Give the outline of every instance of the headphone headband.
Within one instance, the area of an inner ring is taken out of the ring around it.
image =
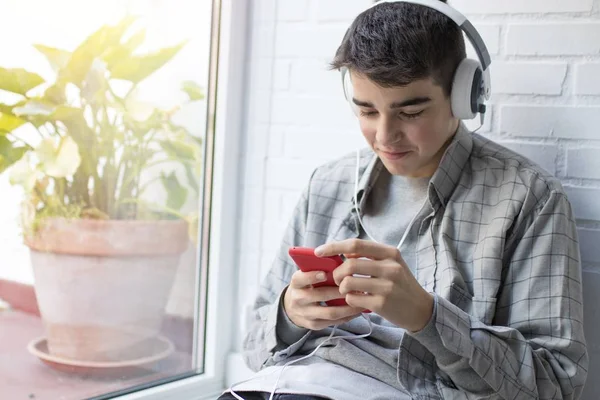
[[[420,5],[433,9],[445,15],[456,23],[465,34],[473,46],[478,57],[483,71],[483,84],[484,82],[483,94],[487,100],[490,98],[491,90],[489,68],[491,62],[491,58],[488,50],[483,40],[477,30],[467,18],[461,13],[452,7],[440,0],[380,0],[367,8],[367,10],[383,3],[394,3],[399,2]]]

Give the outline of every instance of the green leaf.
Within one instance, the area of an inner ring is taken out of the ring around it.
[[[63,121],[70,120],[79,115],[83,113],[83,110],[75,107],[65,106],[60,105],[54,108],[53,112],[49,117],[51,121]]]
[[[24,95],[30,90],[44,83],[44,79],[37,74],[29,72],[22,68],[8,69],[0,67],[0,89],[19,94]]]
[[[182,84],[182,90],[188,94],[190,101],[195,101],[200,100],[204,98],[204,93],[203,95],[202,89],[196,82],[192,81],[184,81]]]
[[[36,98],[19,104],[19,105],[13,108],[13,113],[20,118],[33,124],[38,127],[48,122],[61,121],[65,121],[82,112],[80,109],[68,106],[61,105],[57,106],[41,98]]]
[[[8,114],[13,115],[12,111],[15,106],[16,105],[9,105],[1,103],[0,104],[0,113]]]
[[[141,108],[135,109],[137,107],[131,107],[124,116],[124,122],[128,128],[134,131],[136,137],[141,138],[145,136],[149,132],[161,128],[165,119],[165,115],[163,111],[156,109],[152,110],[151,114],[144,120],[138,120],[137,118],[146,111],[142,105]]]
[[[59,105],[67,102],[65,87],[63,83],[56,83],[48,88],[44,91],[43,99],[53,104]]]
[[[17,146],[12,142],[4,136],[0,136],[0,173],[4,172],[6,169],[21,159],[26,152],[30,150],[28,147],[21,146]]]
[[[201,137],[194,136],[189,130],[182,126],[176,124],[171,121],[168,122],[169,127],[172,132],[181,133],[182,133],[184,137],[192,142],[192,145],[200,149],[203,147],[203,138]]]
[[[182,208],[186,201],[188,192],[186,188],[181,185],[174,171],[167,175],[161,172],[161,181],[167,193],[167,202],[166,207],[178,211]]]
[[[127,48],[133,51],[139,47],[144,41],[146,37],[146,33],[145,29],[140,29],[139,31],[134,34],[121,46]]]
[[[130,15],[126,15],[115,25],[107,26],[107,32],[108,36],[107,39],[107,43],[112,44],[120,43],[125,33],[137,19],[135,16]]]
[[[125,43],[121,45],[117,45],[109,49],[105,54],[103,58],[107,65],[107,69],[111,72],[113,67],[119,63],[124,59],[131,57],[132,53],[142,44],[145,39],[146,32],[142,29],[130,37]]]
[[[13,130],[26,123],[27,121],[19,117],[14,113],[14,109],[24,104],[25,100],[20,102],[12,105],[8,105],[0,103],[0,134],[5,133],[11,132]]]
[[[57,110],[55,117],[63,123],[67,128],[68,133],[73,139],[81,150],[84,158],[83,166],[87,175],[95,175],[95,169],[98,161],[97,156],[97,139],[96,134],[92,128],[87,124],[83,110],[75,108]]]
[[[160,141],[159,143],[162,149],[167,153],[168,157],[174,160],[195,161],[195,154],[193,146],[182,141],[176,140],[168,140]]]
[[[5,110],[0,109],[0,132],[10,132],[24,124],[26,121],[14,115],[9,113],[5,113]],[[1,107],[5,105],[0,105]]]
[[[199,177],[195,176],[194,172],[191,166],[189,165],[185,165],[186,177],[188,181],[188,183],[192,188],[196,194],[199,194]]]
[[[50,104],[41,100],[31,100],[13,109],[14,114],[20,117],[29,117],[50,116],[55,108]]]
[[[80,88],[95,58],[101,58],[111,47],[119,44],[124,33],[136,18],[130,17],[125,17],[120,23],[114,26],[104,25],[91,35],[75,49],[65,67],[60,71],[58,80],[61,82],[72,82]]]
[[[149,76],[168,62],[178,53],[185,44],[185,42],[172,47],[164,48],[156,52],[141,56],[132,56],[115,65],[112,69],[112,78],[127,80],[137,84]]]
[[[47,121],[61,121],[69,118],[75,113],[81,112],[80,109],[74,107],[59,105],[61,106],[56,106],[42,99],[32,99],[22,104],[17,107],[13,108],[13,112],[16,116],[23,117],[40,117]]]
[[[43,54],[47,59],[54,71],[57,72],[66,66],[72,54],[68,51],[64,50],[43,45],[39,44],[34,44],[33,47]]]

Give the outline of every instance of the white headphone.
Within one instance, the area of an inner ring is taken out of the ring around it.
[[[491,61],[489,53],[480,35],[470,21],[463,15],[455,9],[440,0],[381,0],[366,9],[375,7],[383,3],[389,3],[400,2],[421,5],[438,11],[453,20],[464,32],[476,51],[479,61],[467,58],[460,63],[454,75],[451,96],[451,104],[453,115],[460,120],[473,119],[479,112],[482,125],[486,108],[485,102],[491,97],[491,82],[489,68]],[[347,68],[342,68],[341,72],[345,98],[354,110],[353,97],[353,90],[349,72]]]

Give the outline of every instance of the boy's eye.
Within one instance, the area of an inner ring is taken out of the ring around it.
[[[413,119],[417,118],[422,115],[425,110],[421,110],[421,111],[415,113],[411,113],[401,112],[399,114],[400,117],[406,119]],[[360,115],[364,117],[372,117],[378,114],[378,112],[372,110],[368,111],[364,110],[360,110]]]
[[[373,116],[377,114],[377,111],[369,111],[361,110],[360,113],[361,116],[368,117]]]
[[[418,118],[422,113],[423,115],[424,110],[421,110],[421,111],[414,113],[408,113],[402,112],[400,113],[401,117],[408,119],[413,119]]]

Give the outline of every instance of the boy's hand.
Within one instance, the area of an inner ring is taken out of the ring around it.
[[[344,294],[346,302],[357,309],[369,309],[398,326],[412,332],[418,331],[425,327],[431,318],[433,311],[434,300],[433,296],[421,287],[402,258],[398,249],[394,247],[380,244],[370,241],[355,239],[344,240],[344,241],[328,243],[316,249],[315,254],[319,256],[329,256],[343,253],[347,259],[344,263],[334,270],[333,274],[335,281],[339,286],[340,293]],[[352,276],[355,274],[366,275],[370,278]]]
[[[335,306],[331,307],[321,306],[320,302],[342,298],[345,296],[340,293],[340,288],[336,287],[325,287],[313,288],[312,285],[320,282],[325,281],[325,273],[316,271],[308,272],[296,271],[292,277],[291,282],[284,295],[284,309],[291,321],[298,326],[312,330],[320,330],[330,326],[342,324],[351,320],[360,315],[363,308],[358,308],[347,306]],[[323,274],[322,279],[318,279],[319,273]]]

